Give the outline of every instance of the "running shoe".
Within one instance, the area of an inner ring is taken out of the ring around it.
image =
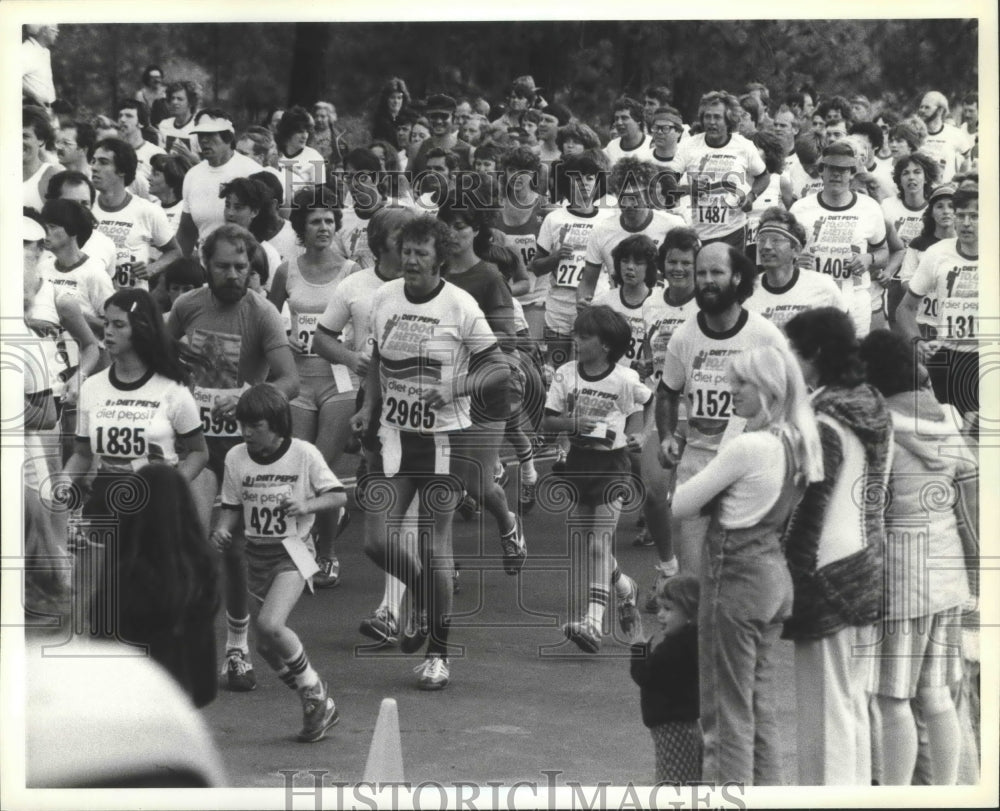
[[[515,525],[508,533],[501,535],[500,541],[503,552],[505,572],[509,575],[516,575],[521,569],[527,556],[526,544],[520,519],[515,515]]]
[[[637,602],[639,595],[639,588],[634,580],[626,575],[622,575],[629,587],[629,591],[626,597],[617,597],[617,610],[619,626],[626,638],[630,642],[641,634],[642,627],[641,618],[637,610]]]
[[[635,547],[651,547],[655,545],[653,540],[648,530],[643,528],[637,535],[633,541],[632,545]]]
[[[226,673],[228,690],[239,692],[249,692],[256,688],[256,679],[253,667],[245,652],[237,648],[227,650]]]
[[[323,557],[317,558],[316,562],[319,567],[320,571],[313,575],[313,587],[321,589],[332,588],[340,585],[340,565],[339,560],[334,554],[329,557]]]
[[[339,722],[339,715],[334,701],[328,694],[327,685],[319,681],[315,686],[308,688],[300,688],[300,693],[303,709],[303,726],[297,737],[299,742],[318,742],[324,738],[328,730]]]
[[[429,634],[429,617],[426,609],[408,611],[408,620],[399,641],[400,649],[403,653],[412,653],[418,651],[423,645]]]
[[[396,644],[398,640],[399,630],[397,621],[387,607],[380,607],[370,616],[362,620],[359,629],[361,634],[383,644]]]
[[[555,457],[552,466],[552,471],[556,473],[561,473],[565,472],[566,466],[567,453],[565,449],[561,447],[557,447]]]
[[[469,494],[465,492],[457,508],[459,515],[466,521],[471,521],[478,515],[479,511],[478,501]]]
[[[586,653],[597,653],[601,645],[601,629],[590,622],[586,617],[578,621],[567,623],[563,628],[564,635]]]
[[[441,690],[449,683],[449,675],[448,658],[441,656],[435,655],[428,657],[413,669],[419,674],[418,681],[418,687],[423,690]]]
[[[522,514],[527,514],[532,509],[536,502],[536,498],[537,482],[522,482],[519,495],[519,507]]]

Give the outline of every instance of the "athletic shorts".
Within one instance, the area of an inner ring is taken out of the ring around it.
[[[950,686],[960,681],[963,674],[961,605],[931,615],[901,620],[883,620],[877,625],[878,637],[877,647],[878,667],[874,692],[879,695],[900,699],[914,698],[921,688]]]
[[[355,395],[353,391],[341,393],[333,377],[329,375],[323,376],[300,376],[300,386],[298,395],[289,403],[293,407],[308,411],[317,412],[328,402],[335,399],[349,400]]]
[[[137,512],[146,505],[151,497],[146,484],[134,471],[121,471],[99,468],[92,482],[90,492],[83,506],[82,517],[86,519],[117,519],[121,514]]]
[[[230,449],[243,442],[242,438],[232,437],[206,437],[206,443],[208,451],[208,459],[207,468],[215,474],[220,490],[224,477],[225,459]]]
[[[403,476],[427,479],[432,478],[439,479],[450,489],[460,492],[464,488],[458,478],[452,474],[451,467],[452,442],[453,434],[448,432],[429,434],[407,431],[401,431],[394,427],[382,426],[379,434],[382,444],[382,462],[385,474],[390,477]]]
[[[566,461],[565,473],[556,475],[571,488],[573,503],[586,505],[609,504],[632,493],[635,487],[631,482],[631,466],[627,449],[605,450],[596,450],[571,444]]]
[[[260,602],[264,601],[277,575],[289,571],[300,573],[282,543],[261,543],[247,542],[244,547],[248,570],[248,593]],[[311,553],[315,557],[315,547],[311,535],[304,540]]]

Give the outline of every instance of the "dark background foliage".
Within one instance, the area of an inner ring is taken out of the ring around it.
[[[116,101],[135,92],[145,64],[160,63],[169,79],[194,77],[202,84],[206,100],[227,108],[241,125],[260,120],[269,108],[324,99],[336,104],[342,123],[360,138],[381,83],[390,76],[403,76],[416,98],[431,92],[480,93],[493,102],[501,100],[511,77],[531,73],[548,98],[564,102],[582,119],[606,126],[610,101],[623,91],[638,95],[648,83],[666,83],[674,89],[675,104],[690,118],[702,93],[713,88],[741,92],[748,81],[765,82],[776,100],[808,83],[822,95],[863,93],[909,110],[926,89],[938,89],[950,96],[978,87],[978,21],[961,19],[891,20],[624,21],[325,23],[105,24],[63,26],[52,58],[58,93],[93,113],[112,111]]]

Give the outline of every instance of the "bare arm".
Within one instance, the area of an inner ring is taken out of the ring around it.
[[[185,437],[178,437],[177,443],[178,449],[182,458],[177,467],[178,472],[191,484],[208,463],[208,452],[206,442],[202,433],[199,430],[196,434]]]
[[[279,346],[268,351],[266,355],[273,377],[269,382],[281,391],[290,402],[298,395],[300,384],[299,377],[290,346]]]
[[[185,256],[192,256],[196,244],[198,239],[198,230],[194,223],[190,213],[185,212],[181,214],[181,218],[175,239],[178,243],[181,250]]]
[[[601,265],[590,262],[586,262],[577,291],[577,306],[588,306],[593,297],[601,269]]]

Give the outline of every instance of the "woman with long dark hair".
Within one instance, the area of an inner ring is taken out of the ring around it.
[[[88,377],[81,385],[78,405],[79,419],[73,454],[63,469],[63,479],[78,486],[90,471],[94,456],[98,456],[98,472],[83,510],[83,518],[104,517],[136,507],[134,499],[148,498],[135,478],[135,472],[152,461],[172,465],[190,483],[203,470],[208,458],[199,412],[188,386],[187,374],[179,361],[176,343],[168,336],[160,310],[148,292],[140,289],[121,289],[108,299],[104,308],[104,344],[112,362],[109,368]]]
[[[91,602],[90,618],[92,635],[112,637],[131,644],[147,646],[149,655],[172,675],[199,708],[214,700],[217,690],[214,620],[219,600],[216,560],[210,549],[191,494],[183,475],[167,465],[148,465],[137,472],[138,490],[152,495],[140,509],[123,513],[116,532],[105,547],[101,576]]]
[[[372,119],[372,140],[382,140],[392,143],[396,143],[401,113],[409,108],[411,101],[410,93],[404,80],[397,77],[392,77],[382,86]]]

